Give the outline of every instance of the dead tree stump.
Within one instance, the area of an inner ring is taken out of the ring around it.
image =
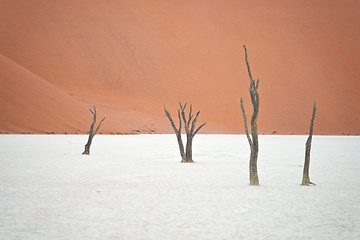
[[[245,131],[250,148],[251,151],[249,165],[249,177],[250,185],[259,185],[259,180],[257,170],[257,162],[259,146],[258,145],[258,135],[257,120],[259,109],[259,95],[257,90],[259,85],[259,79],[257,79],[256,85],[252,76],[250,68],[248,61],[247,50],[244,44],[245,55],[245,59],[247,67],[249,77],[250,81],[250,85],[249,89],[251,100],[253,107],[253,114],[251,120],[251,137],[250,137],[247,125],[247,121],[242,99],[241,97],[240,104],[244,120]]]
[[[305,149],[305,158],[303,172],[302,184],[300,185],[306,186],[310,186],[308,185],[312,184],[316,185],[310,181],[309,175],[310,157],[311,145],[312,141],[313,129],[313,125],[315,117],[316,111],[316,100],[315,98],[314,103],[312,117],[311,121],[310,128],[309,136],[306,142]]]
[[[93,112],[90,108],[89,110],[93,115],[93,121],[90,127],[88,140],[85,146],[85,149],[83,153],[81,154],[85,155],[89,155],[90,153],[90,148],[92,141],[93,138],[96,134],[102,123],[105,119],[105,117],[101,120],[95,131],[94,132],[94,128],[96,121],[97,116],[96,115],[96,109],[94,105],[93,107],[94,111]]]

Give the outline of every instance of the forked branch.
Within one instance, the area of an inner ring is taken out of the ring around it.
[[[250,149],[252,146],[252,142],[251,138],[249,134],[246,115],[243,104],[243,101],[241,97],[239,104],[240,103],[241,108],[243,116],[244,121],[245,131],[249,145],[250,145]]]

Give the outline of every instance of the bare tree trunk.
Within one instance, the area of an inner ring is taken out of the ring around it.
[[[247,125],[247,121],[242,99],[241,97],[240,104],[244,120],[245,130],[246,134],[250,147],[251,151],[249,165],[249,177],[250,185],[259,185],[259,180],[257,170],[257,162],[259,146],[258,145],[258,137],[257,120],[259,109],[259,96],[257,91],[259,84],[259,79],[257,79],[256,85],[252,76],[250,68],[248,61],[247,50],[244,44],[245,55],[245,59],[247,67],[250,83],[249,91],[253,107],[253,114],[251,120],[251,137],[250,137]]]
[[[259,180],[257,170],[257,164],[258,152],[258,148],[257,143],[254,143],[251,152],[249,166],[250,175],[249,179],[250,181],[250,185],[259,185]]]
[[[316,100],[315,98],[314,103],[313,110],[310,128],[309,136],[306,142],[305,158],[303,172],[302,184],[300,184],[304,186],[308,186],[315,183],[310,182],[309,174],[310,158],[311,145],[312,141],[313,129],[313,125],[315,117],[316,111]]]
[[[94,111],[93,111],[90,109],[89,108],[90,111],[93,115],[93,121],[90,127],[88,140],[85,146],[85,149],[83,153],[81,154],[85,155],[89,155],[90,153],[90,148],[92,141],[93,138],[96,134],[102,123],[105,119],[105,117],[101,120],[98,126],[94,132],[94,128],[96,121],[96,109],[94,105]]]
[[[90,153],[90,148],[92,141],[93,136],[89,136],[91,135],[89,134],[88,142],[86,143],[84,152],[81,154],[89,155]]]
[[[183,142],[182,143],[181,133],[177,134],[177,139],[179,147],[180,154],[183,162],[184,160],[185,162],[186,156],[184,149]]]
[[[194,119],[193,120],[192,109],[192,105],[190,105],[190,111],[188,115],[188,119],[186,119],[185,113],[185,109],[187,105],[187,102],[183,107],[180,101],[179,102],[180,109],[178,110],[179,124],[179,128],[176,127],[169,112],[167,110],[165,106],[164,105],[164,110],[172,126],[177,137],[180,153],[180,154],[182,158],[181,162],[184,163],[192,163],[194,162],[192,158],[192,144],[193,138],[195,135],[206,123],[204,123],[195,130],[195,126],[197,121],[197,119],[200,113],[200,109],[197,113]],[[184,122],[184,126],[187,137],[187,141],[185,150],[184,152],[184,148],[181,136],[181,132],[182,122]]]
[[[192,139],[191,137],[187,137],[186,153],[186,157],[185,161],[182,161],[188,163],[192,163],[194,162],[192,158]]]
[[[258,149],[258,138],[257,121],[258,109],[259,103],[257,99],[257,103],[256,108],[254,106],[254,113],[251,122],[252,142],[251,153],[249,165],[250,171],[250,185],[259,185],[259,180],[257,170]]]

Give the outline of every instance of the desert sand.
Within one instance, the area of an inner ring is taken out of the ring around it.
[[[195,109],[202,109],[199,121],[208,123],[201,133],[244,133],[243,121],[238,100],[243,97],[249,119],[252,113],[248,89],[249,82],[244,59],[243,43],[247,46],[253,75],[260,78],[260,100],[259,133],[305,134],[309,127],[314,96],[316,96],[318,107],[314,130],[316,134],[360,134],[360,98],[359,90],[360,62],[360,5],[359,1],[311,1],[291,2],[283,0],[259,1],[232,0],[218,1],[201,0],[183,1],[134,1],[120,0],[116,1],[74,0],[53,1],[39,0],[0,0],[0,133],[85,133],[89,128],[92,116],[87,109],[96,104],[99,118],[107,116],[100,131],[104,133],[123,133],[142,132],[171,133],[172,129],[163,112],[164,103],[175,116],[178,99],[192,103]]]

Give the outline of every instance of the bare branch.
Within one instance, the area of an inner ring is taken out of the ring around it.
[[[247,49],[246,48],[244,44],[243,47],[245,51],[245,57],[246,65],[248,70],[248,74],[251,82],[254,82],[251,72],[250,67],[248,61]]]
[[[313,132],[313,125],[314,121],[317,108],[316,107],[316,98],[315,96],[314,103],[312,117],[310,127],[310,131],[309,135],[312,136]]]
[[[178,102],[180,106],[181,111],[185,111],[186,105],[187,107],[187,101],[183,107],[180,100],[179,102],[178,100]]]
[[[250,137],[248,129],[247,122],[246,114],[244,109],[242,97],[240,101],[239,101],[241,108],[243,116],[244,121],[245,131],[250,147],[252,147],[252,141]]]
[[[196,131],[193,133],[193,138],[201,128],[206,125],[207,122],[204,123],[198,127]]]
[[[94,113],[93,116],[93,121],[90,127],[89,133],[90,135],[94,135],[93,132],[94,127],[96,122],[96,113]]]
[[[105,116],[100,122],[94,134],[95,136],[102,123],[106,118]]]
[[[201,111],[200,109],[195,116],[195,117],[192,123],[191,131],[190,132],[192,136],[193,134],[197,120],[198,117]]]
[[[187,133],[188,135],[189,131],[189,125],[186,119],[185,112],[185,108],[187,104],[186,102],[183,108],[180,101],[179,102],[181,113],[182,118],[184,122],[186,134]]]
[[[180,114],[180,110],[178,110],[179,125],[179,128],[178,133],[181,134],[182,121],[181,118]]]
[[[176,127],[170,114],[167,110],[165,104],[164,106],[164,110],[166,114],[166,115],[168,118],[176,134],[180,133],[179,132],[179,131]],[[181,127],[181,122],[180,120],[180,125],[179,130]]]
[[[190,109],[189,113],[188,122],[187,124],[190,125],[191,120],[193,116],[192,113],[192,104],[190,104]]]
[[[182,105],[180,101],[178,101],[180,108],[181,112],[183,109]]]

